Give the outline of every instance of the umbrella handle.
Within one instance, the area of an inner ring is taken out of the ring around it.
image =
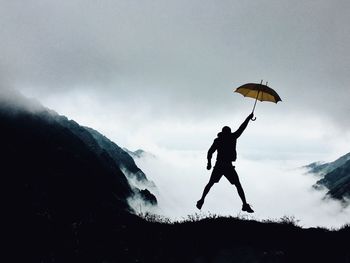
[[[252,112],[253,113],[254,113],[257,101],[259,96],[260,91],[259,89],[255,100],[254,106]],[[256,117],[250,119],[253,121],[257,120],[256,119]],[[263,80],[262,79],[260,84],[262,84]]]

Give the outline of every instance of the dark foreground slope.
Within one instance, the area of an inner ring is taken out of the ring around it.
[[[29,231],[31,238],[18,248],[25,262],[116,262],[255,262],[273,263],[282,262],[315,262],[320,263],[327,262],[348,263],[350,259],[350,252],[348,248],[348,242],[350,235],[350,227],[344,228],[338,231],[330,231],[322,229],[302,229],[291,224],[275,223],[262,223],[231,218],[224,218],[206,219],[196,222],[187,222],[173,224],[150,222],[131,214],[119,214],[96,211],[94,220],[82,220],[75,223],[62,225],[61,222],[44,220],[35,223],[45,225],[35,228],[47,230],[38,232]]]
[[[172,224],[151,223],[135,218],[132,224],[125,224],[122,231],[115,230],[115,234],[109,232],[112,245],[110,251],[106,251],[103,256],[107,262],[120,262],[124,261],[137,262],[340,262],[349,262],[350,258],[347,241],[350,236],[350,227],[334,232],[323,229],[303,229],[288,223],[262,223],[232,218],[216,218],[197,221]],[[115,248],[123,236],[123,247],[121,251]]]

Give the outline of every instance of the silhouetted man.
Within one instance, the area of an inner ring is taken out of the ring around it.
[[[201,199],[197,202],[196,207],[200,210],[204,202],[205,198],[212,186],[220,180],[222,176],[226,177],[230,183],[235,185],[243,204],[242,206],[242,210],[250,213],[254,212],[250,206],[246,201],[244,192],[239,180],[238,174],[235,170],[235,166],[232,165],[232,162],[236,161],[237,154],[236,151],[236,142],[237,140],[246,128],[249,122],[253,117],[253,113],[251,113],[245,120],[238,129],[238,130],[232,133],[230,127],[226,126],[222,128],[222,130],[214,141],[208,152],[207,158],[208,160],[207,169],[210,170],[211,168],[211,159],[214,152],[217,151],[217,159],[209,181],[205,187]]]

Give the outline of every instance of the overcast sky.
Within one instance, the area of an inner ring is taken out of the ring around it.
[[[0,87],[16,89],[26,95],[37,99],[45,105],[83,124],[99,130],[120,145],[132,149],[143,148],[152,152],[165,154],[172,151],[195,151],[202,156],[204,168],[206,151],[223,125],[230,125],[234,130],[251,111],[254,101],[233,92],[236,87],[248,82],[269,81],[269,85],[279,93],[283,101],[277,104],[269,103],[258,103],[256,111],[257,121],[251,124],[238,143],[239,156],[249,163],[267,160],[285,162],[294,161],[299,165],[319,160],[330,161],[350,151],[349,90],[350,76],[350,0],[306,0],[302,1],[278,0],[255,1],[159,0],[146,1],[114,0],[69,0],[64,1],[38,0],[0,0]],[[177,162],[185,162],[190,159],[176,157]],[[152,168],[145,166],[152,179]]]
[[[284,140],[287,150],[296,143],[310,147],[317,151],[341,152],[349,145],[336,147],[336,151],[328,144],[337,145],[347,144],[333,138],[347,138],[350,125],[348,118],[350,110],[349,98],[350,58],[348,48],[350,44],[350,1],[342,1],[232,1],[108,1],[70,0],[66,1],[32,0],[20,1],[1,1],[0,16],[0,74],[3,87],[11,87],[40,100],[44,104],[69,117],[98,129],[122,144],[131,147],[145,147],[152,144],[181,148],[206,148],[203,143],[225,124],[236,126],[248,115],[253,101],[231,92],[238,86],[248,82],[258,82],[263,78],[279,93],[283,101],[277,105],[259,102],[256,113],[258,118],[249,140],[269,140],[271,136],[277,139],[279,147]],[[195,133],[197,140],[186,139]]]
[[[103,125],[96,119],[103,119],[109,126],[130,120],[129,129],[137,123],[167,120],[205,121],[219,119],[226,114],[241,116],[248,114],[251,101],[247,101],[232,92],[234,88],[247,82],[258,82],[262,79],[268,80],[284,100],[280,105],[258,105],[258,114],[262,122],[268,119],[288,121],[289,116],[317,119],[344,128],[349,128],[347,117],[350,107],[348,102],[350,61],[348,49],[350,45],[350,5],[349,1],[212,1],[89,1],[85,0],[55,1],[42,0],[27,1],[1,1],[0,16],[1,50],[0,71],[3,86],[10,86],[38,99],[61,112],[103,129]]]

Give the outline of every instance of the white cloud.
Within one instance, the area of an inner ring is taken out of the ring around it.
[[[235,166],[246,194],[247,200],[254,206],[255,212],[252,217],[258,219],[278,219],[284,216],[293,216],[298,220],[300,225],[306,227],[314,226],[339,227],[349,222],[350,208],[344,209],[338,201],[322,199],[327,191],[316,191],[311,186],[318,180],[313,176],[304,174],[304,170],[295,168],[301,166],[300,161],[252,161],[240,158]],[[158,213],[174,219],[181,219],[199,211],[195,207],[196,201],[200,198],[203,189],[210,177],[211,171],[206,170],[206,152],[174,151],[161,150],[156,153],[157,158],[137,159],[137,163],[146,173],[149,178],[155,182],[159,190],[158,199],[160,209]],[[219,183],[214,185],[207,197],[202,210],[205,213],[209,212],[221,215],[242,215],[241,208],[241,202],[235,188],[223,177]]]

